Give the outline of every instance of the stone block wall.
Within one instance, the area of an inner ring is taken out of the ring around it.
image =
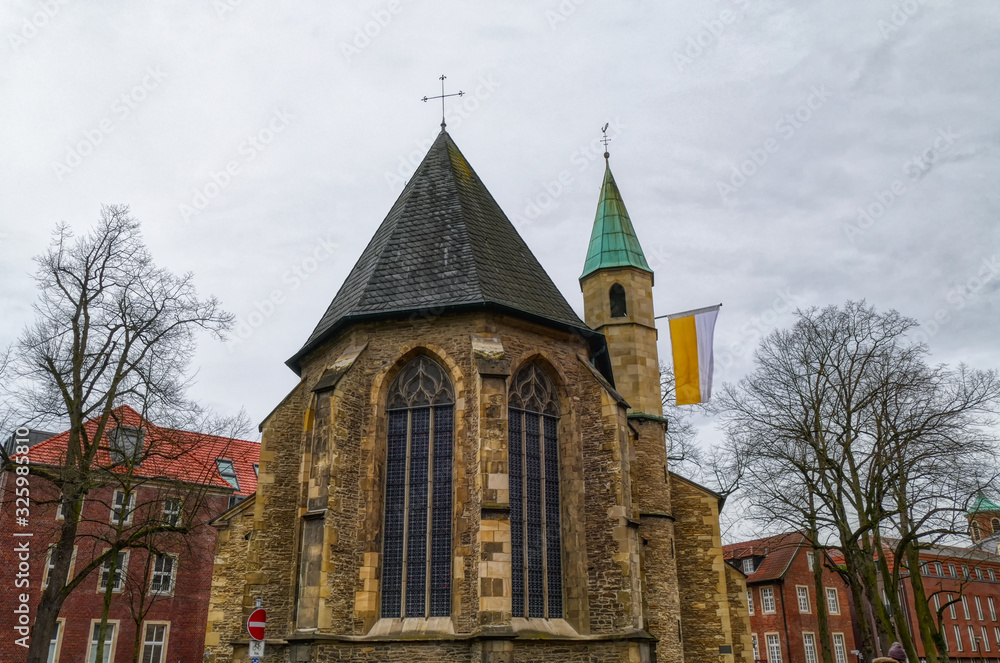
[[[675,523],[675,537],[678,582],[680,589],[680,627],[685,661],[708,663],[734,663],[734,654],[720,654],[720,647],[738,647],[734,640],[729,590],[719,527],[720,496],[675,474],[671,473],[671,490]]]
[[[245,586],[242,593],[221,586],[211,629],[221,661],[225,646],[232,647],[233,661],[246,657],[245,635],[235,616],[261,597],[268,612],[268,652],[280,660],[383,660],[419,660],[432,642],[441,648],[435,660],[533,660],[518,652],[552,650],[552,661],[587,651],[592,660],[637,661],[649,659],[649,636],[644,633],[639,512],[631,477],[635,455],[622,402],[588,367],[586,339],[504,316],[473,314],[358,324],[305,359],[301,382],[264,422],[259,487],[248,550],[244,550]],[[453,472],[453,591],[451,618],[380,620],[381,534],[386,426],[385,395],[398,370],[419,353],[429,354],[449,372],[456,395]],[[565,622],[551,634],[532,624],[518,626],[511,613],[506,377],[532,361],[539,363],[557,386],[562,414],[559,420],[561,507]],[[303,579],[300,570],[302,520],[316,512],[323,520],[322,571],[307,577],[317,584],[314,628],[300,629],[295,616]],[[240,537],[229,536],[221,546],[233,557]],[[315,508],[326,492],[326,510]],[[236,570],[218,570],[228,580]],[[612,636],[615,642],[587,639]]]

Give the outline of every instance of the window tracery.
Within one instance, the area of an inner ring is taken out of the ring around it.
[[[387,398],[388,421],[381,596],[381,614],[383,618],[450,616],[452,541],[452,462],[454,389],[444,369],[429,357],[421,355],[409,362],[391,384]]]
[[[562,587],[558,439],[558,423],[559,409],[554,388],[546,373],[536,364],[529,364],[516,374],[511,386],[509,400],[509,460],[512,554],[512,607],[514,616],[536,618],[561,618],[563,606]]]

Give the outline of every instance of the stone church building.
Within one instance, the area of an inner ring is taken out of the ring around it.
[[[672,662],[740,663],[752,660],[744,576],[724,562],[718,521],[721,496],[668,470],[652,297],[653,278],[610,169],[606,170],[581,282],[586,320],[579,319],[443,128],[303,347],[287,363],[302,379],[263,422],[258,493],[215,521],[219,535],[206,644],[210,661],[247,661],[246,618],[259,598],[267,612],[266,661],[374,661],[511,663],[515,661]]]

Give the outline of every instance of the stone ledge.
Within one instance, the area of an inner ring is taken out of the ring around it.
[[[299,633],[287,636],[283,639],[266,639],[267,644],[285,645],[310,642],[340,642],[351,643],[388,642],[410,643],[419,642],[504,640],[523,641],[539,641],[573,643],[620,641],[654,642],[659,640],[644,629],[634,629],[613,633],[583,635],[579,634],[564,620],[550,620],[513,618],[523,622],[563,622],[574,635],[563,633],[560,627],[552,628],[550,633],[544,630],[531,630],[519,631],[496,628],[482,628],[470,633],[457,633],[451,634],[436,632],[413,633],[409,635],[374,635],[359,636],[312,633]],[[248,645],[248,639],[231,640],[230,645],[243,646]],[[431,618],[450,620],[451,618]]]

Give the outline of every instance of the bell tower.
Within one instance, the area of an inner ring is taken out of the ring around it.
[[[605,151],[606,169],[584,269],[580,280],[584,301],[585,323],[606,336],[616,388],[631,406],[630,415],[639,414],[656,417],[662,417],[659,370],[652,294],[653,274],[647,263],[608,163],[609,154]]]
[[[580,280],[584,301],[585,323],[605,335],[616,389],[629,404],[628,418],[634,460],[631,464],[633,498],[641,541],[641,577],[645,595],[643,627],[658,639],[656,659],[664,663],[681,663],[684,659],[684,646],[681,640],[681,614],[677,560],[675,556],[675,530],[665,438],[667,422],[663,417],[652,293],[653,273],[647,263],[609,165],[609,154],[605,152],[606,168],[584,270]]]

